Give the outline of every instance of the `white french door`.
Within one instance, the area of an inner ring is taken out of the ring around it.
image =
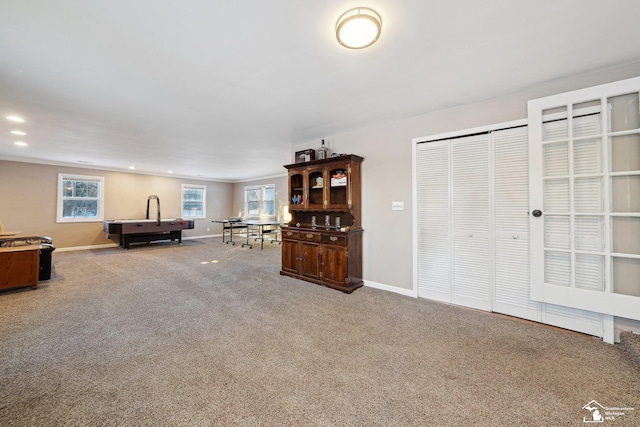
[[[530,258],[532,300],[608,315],[640,320],[640,109],[639,105],[640,77],[623,81],[529,101],[529,134],[531,235]]]

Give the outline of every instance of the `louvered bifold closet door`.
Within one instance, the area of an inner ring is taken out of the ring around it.
[[[440,301],[451,302],[450,271],[450,187],[449,183],[450,140],[418,144],[416,148],[417,226],[418,239],[417,258],[417,283],[419,296]]]
[[[542,321],[541,304],[530,299],[529,261],[529,216],[528,212],[529,200],[528,137],[528,129],[524,126],[516,128],[497,131],[493,131],[494,181],[495,274],[494,279],[495,286],[493,311],[536,321]]]
[[[453,248],[452,255],[452,303],[485,310],[491,310],[491,276],[489,235],[490,229],[489,174],[489,134],[454,139],[451,143],[451,180]]]

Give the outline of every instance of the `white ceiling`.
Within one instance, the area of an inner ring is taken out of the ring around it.
[[[0,9],[0,158],[83,165],[127,170],[133,164],[139,172],[188,176],[235,181],[283,173],[282,165],[291,162],[291,145],[306,142],[317,145],[324,136],[374,123],[423,114],[451,106],[493,98],[560,77],[640,60],[640,0],[358,0],[184,0],[1,0]],[[383,29],[379,41],[368,49],[355,51],[340,46],[335,39],[334,25],[341,13],[354,6],[371,6],[383,16]],[[17,147],[10,129],[24,128],[28,147]],[[22,114],[28,122],[16,126],[3,119],[8,114]]]

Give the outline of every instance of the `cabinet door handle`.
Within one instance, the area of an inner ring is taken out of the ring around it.
[[[313,234],[308,233],[307,235],[306,233],[306,237],[310,239],[313,238]]]
[[[338,240],[338,237],[334,236],[332,236],[331,235],[330,240],[335,242],[336,241]]]
[[[293,234],[293,232],[287,232],[287,236],[292,236]]]

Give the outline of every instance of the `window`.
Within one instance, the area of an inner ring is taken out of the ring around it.
[[[206,218],[206,186],[202,185],[182,184],[182,218]]]
[[[58,173],[57,222],[80,222],[103,221],[103,196],[104,177],[90,176],[74,175]]]
[[[275,184],[267,184],[269,185],[247,186],[245,188],[245,210],[247,219],[248,218],[275,219]]]

